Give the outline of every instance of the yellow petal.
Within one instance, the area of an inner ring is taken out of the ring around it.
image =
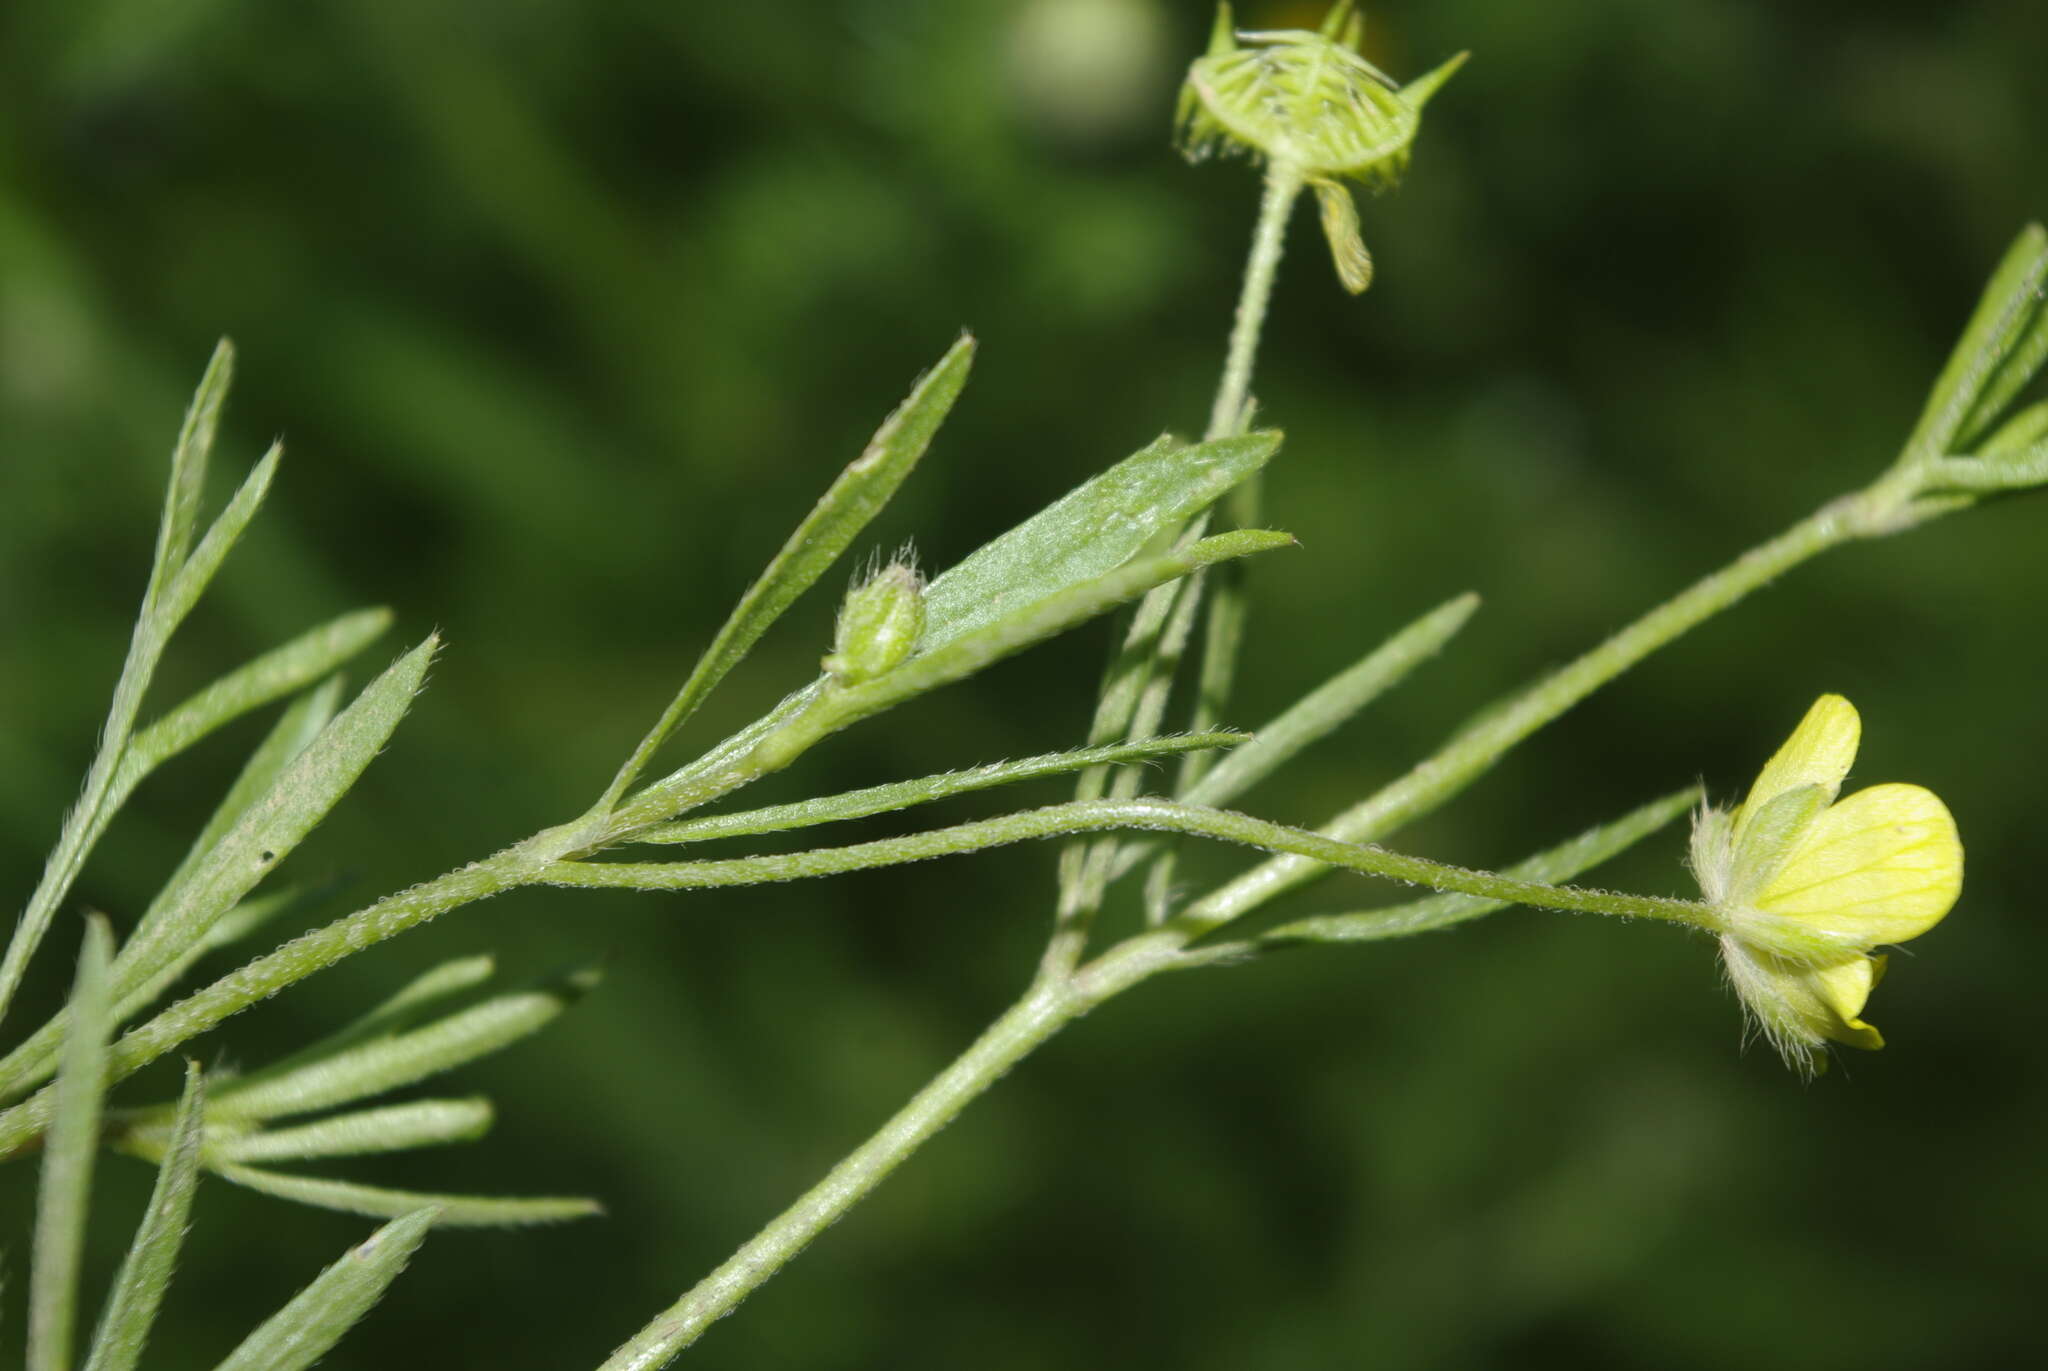
[[[1832,694],[1820,696],[1785,743],[1765,765],[1740,809],[1735,813],[1733,839],[1739,847],[1751,815],[1781,793],[1803,785],[1819,786],[1828,801],[1833,801],[1854,760],[1860,739],[1860,719],[1854,707],[1842,696]]]
[[[1869,996],[1883,970],[1883,958],[1860,957],[1809,972],[1811,986],[1819,1005],[1825,1009],[1825,1016],[1817,1019],[1814,1026],[1827,1038],[1868,1050],[1882,1049],[1884,1042],[1878,1030],[1860,1017]]]
[[[1951,909],[1960,893],[1963,855],[1954,820],[1939,798],[1921,786],[1887,784],[1867,788],[1833,805],[1812,822],[1754,904],[1762,913],[1795,921],[1859,947],[1901,942],[1927,931]]]
[[[1730,980],[1759,1028],[1792,1069],[1810,1077],[1825,1068],[1824,1045],[1831,1040],[1872,1051],[1883,1047],[1882,1035],[1860,1017],[1872,989],[1883,973],[1884,959],[1855,955],[1819,967],[1793,961],[1729,936],[1722,939],[1724,961]]]

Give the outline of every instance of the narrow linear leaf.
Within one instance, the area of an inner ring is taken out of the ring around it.
[[[194,868],[252,801],[273,783],[278,775],[332,717],[339,690],[339,680],[331,680],[290,706],[245,765],[241,774],[177,870],[159,890],[139,922],[137,931],[149,929],[161,916],[162,909],[185,889]],[[67,1019],[61,1012],[0,1059],[0,1097],[10,1097],[53,1074]],[[210,934],[189,947],[141,986],[121,995],[114,1020],[121,1023],[139,1007],[148,1003],[205,951],[221,942]],[[257,905],[257,912],[274,912]],[[251,909],[249,901],[237,908]]]
[[[374,1040],[316,1060],[297,1070],[253,1082],[229,1080],[211,1091],[213,1114],[241,1119],[266,1119],[325,1109],[412,1084],[498,1050],[542,1028],[593,987],[598,978],[594,971],[578,971],[536,988],[499,995],[410,1032]]]
[[[1994,425],[2016,396],[2032,381],[2048,358],[2048,233],[2038,224],[2029,226],[2016,241],[2013,251],[2026,256],[2027,264],[2018,283],[2020,290],[2031,288],[2031,296],[2012,310],[2009,340],[1982,385],[1981,392],[1965,416],[1955,439],[1959,450],[1969,450]]]
[[[561,1222],[603,1214],[602,1205],[587,1197],[501,1197],[424,1193],[375,1187],[326,1178],[298,1176],[240,1165],[223,1165],[216,1172],[229,1181],[278,1198],[336,1211],[378,1217],[411,1212],[421,1205],[433,1206],[433,1226],[517,1226]],[[269,1362],[249,1362],[246,1370],[269,1369]],[[243,1364],[236,1363],[233,1371],[243,1371]]]
[[[1306,942],[1326,943],[1381,940],[1449,927],[1509,907],[1509,902],[1453,893],[1435,895],[1382,908],[1299,919],[1270,930],[1253,941],[1264,946]],[[1670,794],[1507,868],[1502,874],[1515,879],[1553,883],[1565,881],[1608,860],[1667,825],[1698,803],[1702,792],[1695,786]]]
[[[153,1002],[207,953],[243,937],[263,923],[294,908],[312,905],[332,892],[333,882],[318,886],[290,888],[243,901],[216,923],[207,934],[137,989],[121,998],[113,1011],[112,1024],[122,1023]],[[58,1050],[68,1029],[68,1015],[61,1011],[0,1062],[0,1094],[12,1095],[45,1079],[56,1070]]]
[[[210,457],[220,418],[233,378],[235,354],[231,341],[223,337],[217,344],[186,413],[174,450],[146,605],[152,607],[189,555]]]
[[[447,961],[420,975],[388,999],[342,1029],[260,1069],[239,1075],[222,1077],[214,1082],[214,1101],[250,1090],[301,1072],[369,1041],[383,1041],[430,1016],[438,1007],[489,979],[495,968],[494,959],[486,954]],[[172,1105],[129,1112],[127,1140],[147,1139],[167,1132]],[[201,944],[227,940],[221,935],[243,910],[260,901],[249,901],[221,921]],[[152,1158],[156,1150],[148,1146],[132,1149]]]
[[[1184,769],[1182,797],[1189,803],[1223,806],[1274,772],[1299,753],[1340,726],[1440,649],[1468,620],[1479,604],[1478,597],[1469,593],[1446,603],[1406,627],[1372,652],[1310,693],[1256,733],[1253,757],[1230,756],[1209,770]],[[1155,924],[1165,920],[1176,864],[1172,850],[1160,852],[1147,879],[1147,918]],[[1160,847],[1155,840],[1120,843],[1107,880],[1114,881]]]
[[[181,615],[166,612],[181,570],[217,415],[232,369],[232,348],[218,348],[191,406],[174,456],[151,576],[100,736],[100,743],[76,804],[70,810],[36,887],[18,919],[0,964],[0,1018],[7,1012],[33,956],[97,842],[119,806],[108,802],[110,791],[156,667]]]
[[[1939,457],[1968,451],[2048,356],[2048,231],[2032,223],[2020,233],[1993,274],[1957,344],[1936,383],[1907,449]]]
[[[1024,608],[1119,567],[1163,535],[1167,535],[1260,468],[1277,452],[1282,435],[1270,431],[1188,445],[1168,435],[1108,469],[949,569],[927,586],[925,647],[928,652],[984,628]]]
[[[294,1074],[366,1043],[382,1041],[426,1018],[435,1008],[489,980],[495,971],[495,960],[488,953],[449,960],[431,968],[351,1024],[266,1067],[234,1078],[232,1088],[244,1092]]]
[[[818,682],[786,699],[767,716],[735,734],[704,757],[639,792],[620,812],[620,837],[630,837],[637,828],[674,817],[680,808],[677,797],[708,776],[755,778],[781,768],[825,736],[915,696],[955,682],[1025,648],[1108,611],[1154,587],[1213,564],[1293,544],[1292,536],[1265,530],[1243,530],[1202,540],[1172,553],[1130,562],[1100,577],[1072,585],[935,647],[929,645],[893,671],[869,681],[845,687]]]
[[[57,1079],[54,1116],[49,1127],[39,1189],[30,1282],[27,1371],[71,1371],[79,1273],[105,1087],[110,1002],[109,977],[112,937],[104,917],[94,916],[88,920],[69,1012],[75,1030],[66,1042]]]
[[[1479,606],[1479,596],[1468,593],[1449,601],[1402,629],[1378,648],[1319,687],[1259,730],[1252,742],[1224,757],[1182,797],[1189,803],[1224,806],[1344,723],[1440,650],[1462,628]]]
[[[439,639],[431,637],[398,660],[325,727],[192,870],[175,897],[163,906],[156,918],[138,929],[115,964],[116,993],[125,995],[171,964],[295,848],[365,770],[395,730],[422,684]]]
[[[481,1098],[425,1100],[344,1114],[293,1128],[254,1132],[217,1140],[208,1149],[208,1162],[267,1162],[305,1160],[395,1151],[476,1140],[488,1132],[494,1119],[491,1103]]]
[[[161,620],[165,637],[185,618],[208,586],[257,513],[272,484],[282,456],[282,446],[275,444],[264,454],[176,574],[153,609]]]
[[[1020,610],[1123,565],[1157,539],[1166,536],[1260,468],[1277,450],[1282,435],[1263,431],[1190,446],[1166,435],[984,546],[926,586],[922,657]],[[828,684],[821,679],[784,699],[776,708],[687,765],[645,788],[629,805],[631,819],[666,818],[676,811],[666,801],[707,777],[729,771],[815,706]]]
[[[254,749],[165,888],[166,893],[179,887],[198,863],[227,835],[246,812],[273,788],[284,772],[321,734],[337,714],[344,685],[339,675],[330,677],[286,707],[262,742]],[[151,904],[143,922],[152,920],[166,901],[162,893]]]
[[[118,806],[153,769],[234,719],[314,683],[386,631],[392,618],[388,609],[375,608],[348,613],[254,659],[217,680],[135,734],[123,758],[112,789],[112,804]]]
[[[661,825],[632,835],[635,842],[671,844],[777,832],[895,811],[993,787],[1048,777],[1108,764],[1139,762],[1206,748],[1234,747],[1246,743],[1252,735],[1221,729],[1203,734],[1159,736],[1123,743],[1058,752],[873,787],[800,802]]]
[[[922,376],[907,399],[887,418],[862,453],[837,478],[740,601],[675,698],[617,778],[607,796],[608,803],[624,793],[662,742],[675,731],[771,626],[832,565],[893,496],[925,452],[965,384],[975,351],[974,338],[964,334],[931,371]]]
[[[317,1362],[371,1309],[402,1270],[438,1216],[432,1207],[413,1209],[382,1228],[327,1269],[316,1280],[255,1331],[217,1367],[215,1371],[301,1371]]]
[[[163,1298],[172,1279],[197,1184],[203,1128],[204,1076],[197,1062],[188,1062],[184,1087],[172,1131],[145,1214],[112,1287],[84,1371],[135,1371]]]

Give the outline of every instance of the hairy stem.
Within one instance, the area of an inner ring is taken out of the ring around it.
[[[1212,439],[1246,432],[1251,418],[1250,387],[1292,210],[1304,186],[1301,171],[1290,163],[1274,162],[1268,167],[1228,345],[1224,371],[1213,399],[1207,437]],[[1240,649],[1245,608],[1242,570],[1225,566],[1199,576],[1183,592],[1176,613],[1190,627],[1199,608],[1204,616],[1203,646],[1198,668],[1194,718],[1213,721],[1222,717]],[[1043,959],[1041,974],[1052,978],[1072,971],[1085,956],[1095,913],[1099,910],[1118,849],[1097,845],[1064,861],[1054,934]],[[1240,528],[1256,524],[1261,504],[1261,475],[1254,473],[1231,491],[1224,505],[1230,521]],[[1170,654],[1163,638],[1155,649],[1168,686],[1183,643],[1173,645]],[[1198,761],[1183,761],[1181,790],[1203,774],[1206,765]],[[1157,609],[1162,619],[1168,606],[1162,602]],[[1095,798],[1084,789],[1079,798]]]
[[[1361,843],[1384,835],[1439,806],[1481,774],[1512,747],[1656,650],[1792,567],[1845,542],[1895,531],[1902,495],[1881,483],[1870,490],[1833,502],[1676,595],[1580,657],[1480,717],[1438,752],[1380,791],[1332,819],[1318,831],[1338,840]],[[1321,874],[1328,866],[1305,854],[1288,854],[1267,861],[1195,903],[1184,916],[1211,926],[1225,923]]]
[[[389,897],[291,941],[168,1008],[119,1039],[109,1054],[107,1084],[119,1081],[242,1010],[352,954],[426,922],[444,912],[528,883],[537,864],[523,845]],[[46,1088],[0,1115],[0,1159],[11,1157],[38,1137],[51,1120],[52,1088]]]
[[[1018,1062],[1087,1010],[1170,964],[1178,952],[1173,939],[1154,934],[1125,943],[1090,966],[1059,982],[1040,981],[869,1139],[839,1162],[821,1181],[612,1354],[599,1371],[648,1371],[667,1364],[854,1206]]]
[[[534,880],[564,886],[668,891],[723,888],[821,877],[973,852],[1034,839],[1113,830],[1146,830],[1173,833],[1253,846],[1371,875],[1485,898],[1554,909],[1659,919],[1712,927],[1712,911],[1697,902],[1598,891],[1525,880],[1449,865],[1370,845],[1351,843],[1232,811],[1136,798],[1070,802],[902,837],[798,853],[686,862],[649,863],[560,861],[546,867]],[[1218,927],[1216,920],[1184,915],[1167,926],[1193,935]]]
[[[1224,373],[1214,399],[1206,436],[1209,440],[1245,432],[1246,406],[1263,326],[1283,249],[1286,225],[1303,185],[1300,171],[1290,163],[1274,162],[1267,169],[1257,224],[1231,332]]]

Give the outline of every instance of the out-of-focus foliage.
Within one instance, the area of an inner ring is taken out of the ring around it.
[[[387,755],[294,862],[364,898],[435,874],[587,803],[788,527],[961,325],[983,341],[975,384],[873,540],[942,567],[1103,465],[1206,412],[1256,188],[1241,166],[1183,167],[1166,146],[1177,66],[1205,42],[1209,7],[1149,0],[256,4],[243,0],[12,0],[0,27],[0,890],[26,892],[78,782],[145,576],[168,435],[215,334],[235,336],[244,367],[222,440],[239,471],[279,432],[289,451],[268,511],[162,670],[162,703],[303,627],[370,600],[397,608],[395,645],[444,629],[448,653]],[[707,1366],[1109,1366],[1136,1352],[1183,1368],[1544,1365],[1837,1367],[2019,1365],[2041,1352],[2031,1260],[2048,1238],[2034,969],[2048,950],[2033,888],[2046,754],[2048,502],[2021,499],[1818,562],[1610,687],[1405,841],[1453,861],[1504,862],[1697,777],[1729,800],[1819,691],[1851,694],[1884,742],[1871,774],[1914,776],[1951,801],[1970,849],[1963,901],[1885,1003],[1891,1049],[1804,1091],[1738,1037],[1705,942],[1654,929],[1517,911],[1417,943],[1299,954],[1145,987],[1036,1058],[692,1355]],[[1712,0],[1406,0],[1370,9],[1367,55],[1405,76],[1470,46],[1474,62],[1430,109],[1431,145],[1399,193],[1361,206],[1381,276],[1363,300],[1344,299],[1297,221],[1259,375],[1263,417],[1291,435],[1267,482],[1269,517],[1306,547],[1256,568],[1251,673],[1230,722],[1253,725],[1421,610],[1469,587],[1487,602],[1447,656],[1300,762],[1259,807],[1310,822],[1394,774],[1468,712],[1887,462],[1989,267],[2021,222],[2048,209],[2048,9],[2020,0],[1770,6]],[[607,986],[562,1028],[467,1078],[502,1104],[491,1142],[359,1167],[365,1181],[423,1189],[562,1188],[605,1198],[602,1223],[435,1241],[341,1354],[355,1364],[586,1365],[749,1233],[937,1069],[1017,988],[1049,917],[1051,853],[1015,849],[963,862],[727,895],[525,894],[459,914],[229,1025],[212,1050],[251,1060],[334,1027],[439,959],[489,948],[533,971],[610,953]],[[1091,645],[1063,643],[832,742],[800,768],[817,792],[1076,744],[1087,726]],[[209,1184],[153,1350],[218,1358],[364,1225]],[[76,893],[126,926],[265,726],[246,720],[145,784]],[[700,741],[816,672],[839,596],[821,586],[690,725]],[[1647,845],[1603,883],[1681,891],[1676,839]],[[104,1158],[102,1206],[145,1204],[149,1168]],[[32,1166],[0,1192],[0,1231],[26,1232]],[[65,993],[53,955],[16,1012],[27,1023]],[[1247,25],[1313,25],[1320,6],[1243,5]],[[98,1228],[87,1271],[112,1272],[131,1224]],[[1332,884],[1290,908],[1354,908],[1368,891]]]

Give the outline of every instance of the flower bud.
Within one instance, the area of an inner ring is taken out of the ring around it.
[[[916,649],[925,627],[924,580],[912,567],[902,562],[893,562],[849,590],[838,617],[833,652],[822,660],[823,669],[841,684],[856,684],[882,676],[906,660]]]

